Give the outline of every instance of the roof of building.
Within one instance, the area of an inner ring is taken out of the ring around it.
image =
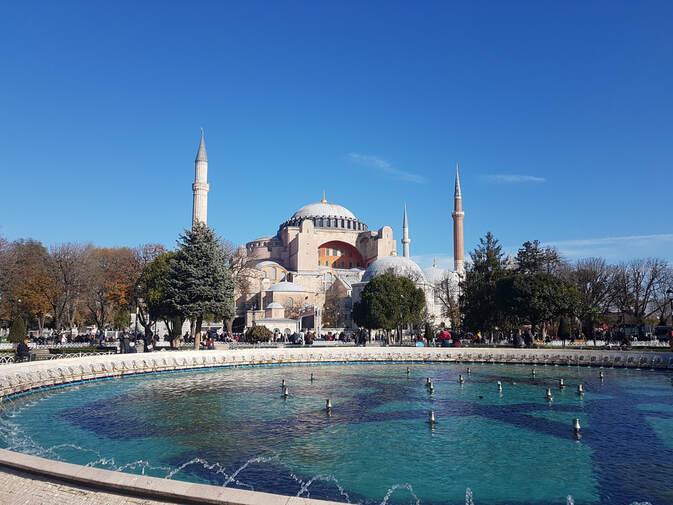
[[[412,260],[408,258],[400,256],[387,256],[378,259],[368,266],[362,278],[362,282],[367,282],[380,275],[390,272],[397,276],[405,276],[417,282],[424,282],[425,278],[424,274],[420,267]]]
[[[282,304],[275,302],[273,302],[268,305],[267,305],[266,309],[284,309],[283,305],[280,305]]]
[[[303,206],[293,214],[292,218],[321,217],[337,217],[341,218],[358,219],[351,211],[340,205],[326,202],[326,200],[322,200],[321,202],[313,203]]]
[[[306,292],[306,289],[299,285],[289,281],[283,281],[273,285],[269,287],[268,291],[277,292]]]
[[[273,260],[263,260],[255,264],[255,268],[261,269],[262,268],[267,266],[271,266],[278,267],[284,270],[285,270],[285,267],[284,267],[279,263]]]

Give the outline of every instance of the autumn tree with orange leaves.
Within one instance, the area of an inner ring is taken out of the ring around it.
[[[82,296],[82,301],[85,308],[88,320],[102,330],[107,328],[114,322],[116,327],[123,326],[128,323],[128,318],[134,299],[134,285],[140,274],[141,268],[136,255],[131,248],[95,248],[90,250],[85,259],[84,288]]]

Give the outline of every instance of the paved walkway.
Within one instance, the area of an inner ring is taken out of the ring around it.
[[[6,469],[0,469],[0,504],[7,505],[162,505],[166,503],[147,499],[119,495],[96,491],[71,485],[47,481],[33,476],[29,474]]]

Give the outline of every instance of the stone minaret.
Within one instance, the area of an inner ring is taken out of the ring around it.
[[[464,243],[463,226],[464,216],[459,175],[459,168],[457,163],[456,172],[454,199],[454,209],[452,216],[454,225],[453,230],[454,252],[454,269],[458,274],[463,275],[465,270],[464,263]]]
[[[403,236],[402,240],[403,248],[403,257],[408,258],[410,257],[410,244],[408,223],[407,208],[405,203],[404,207],[403,226]]]
[[[193,192],[193,211],[192,226],[194,227],[198,221],[207,225],[207,198],[209,190],[209,184],[207,183],[208,161],[205,143],[204,133],[202,128],[200,142],[195,162],[195,179],[192,186]]]

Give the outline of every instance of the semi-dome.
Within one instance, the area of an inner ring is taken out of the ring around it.
[[[268,291],[277,292],[306,292],[305,288],[302,287],[292,282],[288,281],[283,281],[273,285],[269,287]]]
[[[368,282],[374,278],[385,273],[390,272],[397,276],[405,276],[417,282],[425,282],[425,277],[422,270],[415,262],[408,258],[401,256],[386,256],[378,259],[368,266],[362,278],[362,282]]]
[[[316,228],[335,228],[345,230],[358,231],[363,231],[367,230],[367,226],[362,222],[348,209],[340,205],[333,203],[329,203],[324,196],[320,202],[307,204],[296,211],[291,218],[282,224],[281,228],[288,226],[300,226],[303,221],[310,220]]]
[[[284,308],[282,304],[275,302],[273,302],[266,306],[267,309],[282,309]]]

